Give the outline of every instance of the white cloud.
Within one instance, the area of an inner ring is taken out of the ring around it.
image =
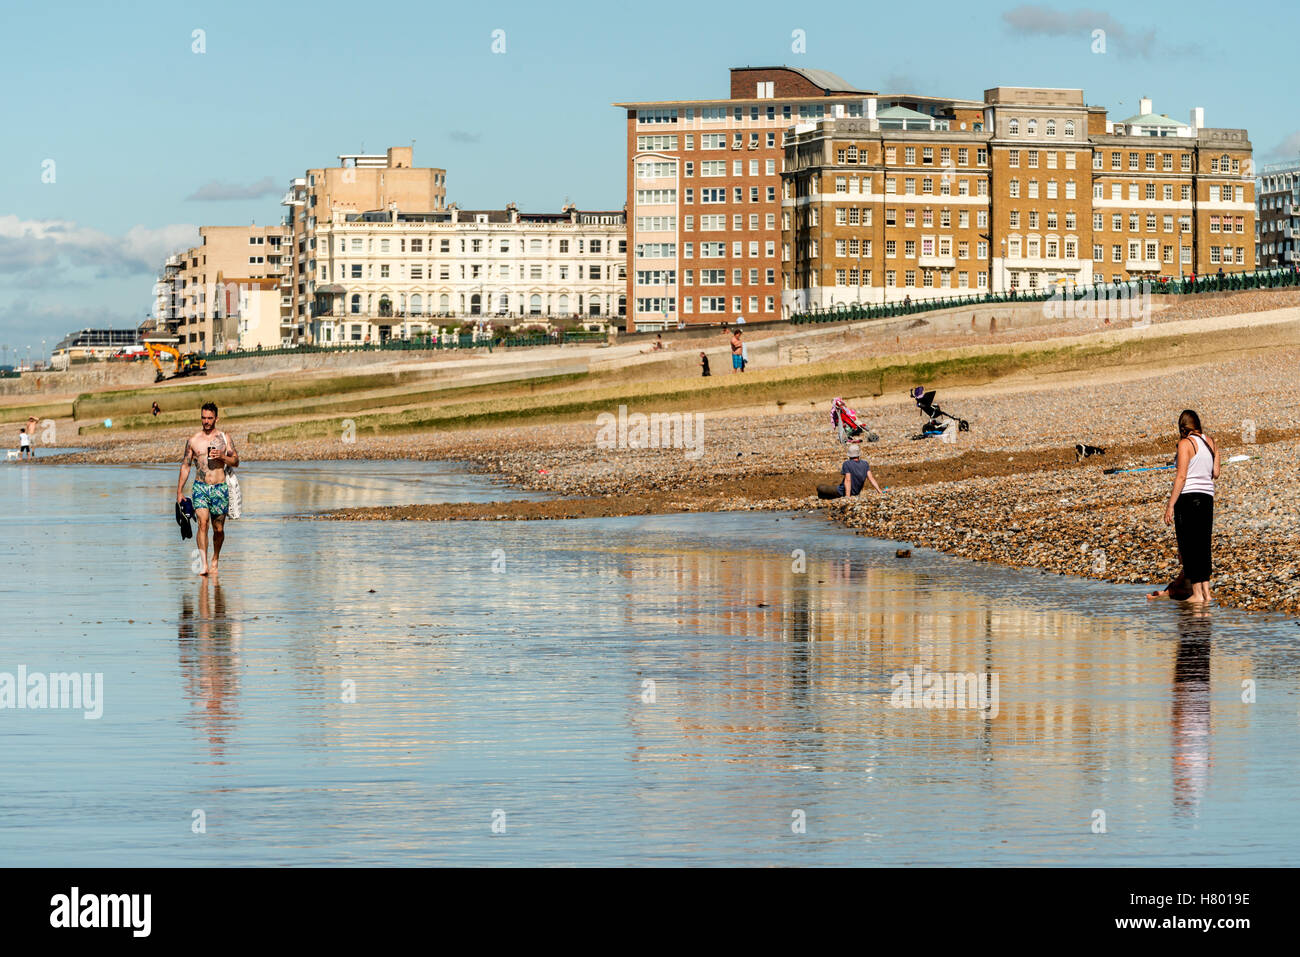
[[[1109,41],[1141,58],[1149,58],[1157,52],[1157,32],[1154,28],[1143,31],[1132,29],[1105,11],[1085,8],[1069,10],[1060,10],[1041,4],[1024,4],[1002,13],[1002,20],[1010,30],[1022,36],[1072,37],[1083,43],[1091,43],[1092,30],[1104,30]],[[1195,43],[1169,47],[1162,47],[1160,51],[1163,55],[1191,55],[1200,49]]]
[[[1268,156],[1279,161],[1295,161],[1300,154],[1300,131],[1290,133],[1276,147],[1269,151]]]
[[[47,278],[49,287],[58,285],[69,268],[93,268],[101,278],[119,278],[131,273],[156,274],[168,254],[197,242],[197,227],[189,224],[173,224],[155,228],[135,226],[122,235],[113,235],[66,220],[22,220],[13,215],[0,216],[0,273],[25,274],[27,284],[40,284],[41,274]]]
[[[134,226],[119,236],[66,220],[24,220],[14,215],[0,215],[0,335],[11,342],[58,338],[75,328],[136,325],[152,301],[153,281],[167,255],[198,243],[197,226],[187,224],[172,224],[159,227]],[[142,305],[129,311],[107,304],[106,297],[122,302],[136,300]]]
[[[257,199],[265,196],[278,194],[281,190],[272,177],[266,177],[249,185],[243,185],[213,181],[206,183],[185,199],[192,201],[215,201]]]

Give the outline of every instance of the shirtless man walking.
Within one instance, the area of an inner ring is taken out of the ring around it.
[[[201,429],[187,440],[180,462],[180,472],[176,499],[179,504],[184,499],[184,487],[190,473],[192,463],[198,472],[192,487],[192,502],[198,525],[196,544],[203,561],[203,568],[198,574],[216,576],[220,552],[224,541],[224,522],[229,509],[229,499],[225,468],[239,466],[239,457],[228,437],[215,428],[218,415],[217,405],[207,401],[201,408]],[[213,552],[210,565],[206,557],[209,521],[213,529]]]

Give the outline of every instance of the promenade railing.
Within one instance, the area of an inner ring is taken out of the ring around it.
[[[1216,292],[1293,287],[1300,286],[1300,271],[1288,268],[1276,268],[1244,273],[1148,280],[1133,280],[1117,283],[1076,284],[1012,293],[988,293],[981,295],[928,297],[908,302],[898,301],[879,304],[839,304],[823,309],[817,307],[791,316],[790,322],[794,324],[821,323],[890,318],[945,309],[1024,302],[1077,301],[1086,299],[1121,298],[1135,299],[1144,293],[1143,285],[1148,283],[1150,295],[1186,295]]]
[[[382,342],[360,342],[273,348],[207,353],[204,358],[210,361],[284,355],[298,355],[314,353],[437,351],[464,349],[484,349],[533,347],[571,343],[597,343],[607,341],[607,334],[602,332],[572,331],[555,334],[523,334],[513,335],[499,334],[490,336],[468,334],[446,335],[419,335],[404,339],[389,339]]]

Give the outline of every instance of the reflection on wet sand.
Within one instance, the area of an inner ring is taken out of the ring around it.
[[[1172,704],[1174,805],[1178,810],[1195,814],[1207,787],[1211,765],[1211,677],[1212,619],[1207,609],[1183,609],[1178,621],[1179,639],[1173,674],[1173,700]]]
[[[239,623],[228,616],[224,591],[221,585],[202,578],[197,585],[197,611],[190,591],[183,592],[178,629],[179,660],[187,697],[198,711],[197,717],[207,742],[212,763],[224,764],[229,732],[238,719]]]
[[[666,683],[672,708],[630,708],[629,723],[661,742],[638,753],[638,760],[674,760],[701,752],[704,739],[723,740],[728,762],[760,764],[776,771],[789,766],[790,738],[809,731],[817,749],[841,754],[849,739],[881,739],[902,756],[920,751],[932,758],[967,763],[978,754],[1009,766],[1004,780],[1014,786],[1072,788],[1101,781],[1117,765],[1156,774],[1166,759],[1149,744],[1169,723],[1167,698],[1157,692],[1175,675],[1175,726],[1179,732],[1180,792],[1193,789],[1186,769],[1208,765],[1208,735],[1185,740],[1209,728],[1209,640],[1155,641],[1139,621],[1023,604],[963,588],[959,581],[916,574],[905,566],[874,565],[865,557],[808,562],[804,573],[770,554],[683,548],[670,555],[648,548],[613,551],[609,559],[631,585],[621,612],[628,626],[648,619],[688,635],[723,635],[736,640],[684,648],[688,677]],[[1001,702],[995,719],[961,708],[902,710],[890,706],[890,677],[920,665],[932,672],[999,675]],[[639,671],[651,676],[661,664],[655,647],[636,650]],[[1250,672],[1249,659],[1224,658],[1217,665],[1229,674]],[[1242,713],[1226,701],[1219,722],[1240,728]],[[668,727],[682,736],[680,753],[661,746]],[[1060,772],[1051,783],[1034,777],[1043,765]],[[1186,676],[1192,663],[1205,672],[1203,685]]]

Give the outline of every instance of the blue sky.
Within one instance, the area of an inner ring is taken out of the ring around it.
[[[0,22],[7,40],[0,111],[7,147],[0,156],[0,344],[38,349],[85,325],[134,326],[150,311],[152,277],[166,252],[196,242],[198,224],[277,223],[285,184],[310,166],[332,165],[338,154],[415,143],[415,164],[446,167],[449,199],[464,206],[557,209],[567,198],[586,208],[620,208],[625,196],[624,119],[612,101],[725,96],[730,66],[781,64],[829,69],[862,88],[978,98],[994,84],[1082,87],[1088,102],[1108,106],[1112,120],[1134,113],[1139,96],[1153,97],[1156,111],[1184,119],[1192,106],[1205,106],[1207,125],[1248,128],[1259,164],[1300,156],[1300,116],[1294,108],[1286,47],[1267,44],[1266,36],[1294,37],[1300,16],[1294,4],[1254,3],[1247,13],[1202,2],[1048,4],[932,2],[923,6],[827,2],[796,9],[779,2],[613,4],[578,2],[438,5],[397,0],[369,7],[352,3],[18,3],[6,0]],[[1094,54],[1092,30],[1106,30],[1106,52]],[[492,32],[505,30],[506,53],[492,53]],[[806,53],[791,50],[794,30],[806,33]],[[194,30],[202,30],[205,52],[194,53]]]

